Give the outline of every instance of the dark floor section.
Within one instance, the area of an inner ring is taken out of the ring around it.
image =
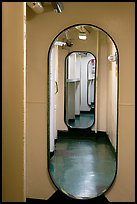
[[[48,200],[37,199],[33,198],[28,198],[27,197],[26,202],[30,203],[34,203],[35,202],[39,203],[43,202],[44,203],[48,203]]]
[[[103,195],[99,196],[95,198],[86,200],[82,200],[74,199],[69,197],[60,191],[58,189],[48,200],[44,200],[36,199],[28,198],[27,197],[26,202],[31,203],[37,202],[39,203],[44,202],[42,203],[56,204],[54,203],[60,204],[64,204],[79,203],[77,204],[82,203],[80,204],[84,203],[82,204],[86,203],[84,204],[100,203],[109,203],[109,202],[105,196]]]
[[[58,204],[62,204],[60,203],[64,204],[79,203],[83,204],[86,203],[84,204],[88,203],[86,204],[99,203],[109,203],[109,202],[105,196],[103,195],[99,196],[95,198],[86,200],[82,200],[71,198],[66,195],[60,191],[59,190],[57,191],[48,199],[48,203],[53,203],[57,202]]]
[[[68,120],[69,127],[70,126],[73,128],[87,128],[91,127],[94,123],[95,117],[93,113],[89,112],[80,112],[80,115],[79,116],[75,116],[75,119],[73,120]]]

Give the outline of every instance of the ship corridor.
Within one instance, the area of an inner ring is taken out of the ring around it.
[[[110,185],[110,181],[113,181],[116,169],[116,157],[114,149],[111,144],[106,133],[102,132],[98,132],[97,134],[90,130],[71,130],[69,131],[58,131],[58,139],[55,146],[55,150],[53,155],[50,160],[50,173],[53,180],[57,186],[63,190],[71,195],[78,197],[88,197],[94,195],[98,195],[98,193],[105,189],[107,189]]]

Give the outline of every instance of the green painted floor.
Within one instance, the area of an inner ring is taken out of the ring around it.
[[[75,116],[75,120],[74,121],[70,121],[70,119],[68,122],[69,126],[73,128],[88,128],[92,126],[94,122],[94,118],[95,118],[93,113],[89,112],[84,113],[82,112],[81,111],[79,116]]]
[[[86,134],[81,136],[79,132],[76,137],[76,134],[71,133],[71,135],[65,136],[59,136],[59,139],[57,141],[54,156],[50,160],[50,173],[53,180],[57,187],[62,190],[75,197],[85,198],[90,197],[95,197],[99,195],[109,187],[113,180],[115,175],[116,169],[116,156],[108,139],[107,135],[87,136]]]

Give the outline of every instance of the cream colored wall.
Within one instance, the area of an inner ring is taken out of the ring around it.
[[[24,109],[24,104],[23,90],[24,86],[23,77],[24,77],[23,70],[23,24],[24,20],[23,15],[23,3],[13,2],[2,2],[2,202],[25,202],[24,190],[25,192],[24,175],[24,138],[24,117],[23,113]]]
[[[135,51],[134,47],[135,41],[135,4],[127,2],[71,2],[63,2],[64,6],[64,10],[62,14],[54,13],[53,11],[38,15],[34,15],[32,19],[27,22],[27,139],[27,197],[42,198],[46,199],[54,193],[56,189],[52,184],[48,174],[47,165],[47,56],[49,47],[54,37],[65,28],[71,25],[79,23],[87,23],[99,26],[109,33],[115,41],[118,47],[120,58],[119,66],[120,70],[119,104],[119,110],[118,151],[118,170],[115,182],[109,191],[105,194],[109,201],[113,202],[130,202],[135,200],[134,183],[135,178],[134,175],[134,158],[135,126],[134,122],[135,104],[135,82],[134,78],[135,72]]]
[[[102,131],[106,132],[106,113],[107,109],[106,105],[107,101],[107,40],[107,36],[103,34],[105,33],[99,32],[99,46],[98,63],[98,77],[97,82],[98,86],[97,95],[97,129],[98,131]]]

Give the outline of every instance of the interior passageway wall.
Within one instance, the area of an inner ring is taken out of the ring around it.
[[[47,88],[47,56],[50,45],[55,36],[63,29],[71,25],[79,23],[87,23],[99,26],[109,33],[115,41],[118,47],[120,56],[119,66],[120,68],[119,107],[119,113],[118,111],[119,118],[118,131],[119,135],[118,140],[118,173],[115,182],[110,190],[105,194],[110,201],[134,201],[135,192],[134,191],[134,144],[135,134],[134,130],[135,126],[134,121],[135,104],[134,83],[135,66],[134,61],[134,46],[135,42],[134,38],[135,24],[135,4],[132,2],[75,2],[64,2],[64,11],[60,14],[49,12],[35,16],[27,21],[27,179],[27,197],[42,198],[46,199],[52,195],[56,190],[49,177],[47,169]],[[102,122],[99,126],[103,125],[103,128],[107,126]]]

